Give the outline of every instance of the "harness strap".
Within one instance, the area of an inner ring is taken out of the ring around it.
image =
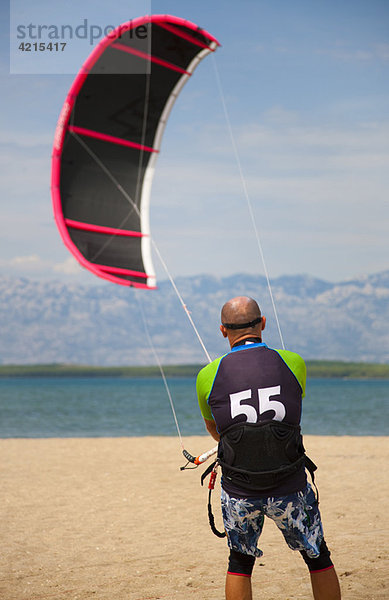
[[[317,501],[319,504],[319,492],[317,486],[315,482],[315,477],[314,473],[317,469],[317,467],[315,463],[305,454],[304,456],[305,460],[305,466],[308,471],[309,472],[314,486],[316,491]]]
[[[201,485],[203,486],[205,478],[212,472],[215,467],[217,463],[216,459],[214,462],[210,464],[204,472],[201,477]]]

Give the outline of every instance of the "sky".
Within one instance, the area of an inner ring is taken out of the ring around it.
[[[153,183],[150,213],[151,233],[172,277],[207,273],[221,277],[238,273],[263,274],[266,267],[271,279],[283,275],[306,274],[331,281],[339,281],[388,269],[389,107],[389,3],[385,0],[196,0],[115,1],[114,6],[100,0],[52,1],[0,0],[0,83],[1,87],[0,140],[0,197],[1,201],[0,274],[44,280],[52,279],[89,285],[98,283],[96,277],[79,266],[62,243],[53,218],[50,190],[51,149],[58,115],[77,71],[92,49],[89,39],[68,41],[67,53],[55,59],[47,54],[21,52],[15,28],[29,24],[84,24],[116,25],[146,13],[170,14],[191,20],[214,35],[222,45],[214,55],[204,59],[183,89],[173,108],[165,131]],[[156,255],[154,261],[158,279],[167,279]],[[254,218],[265,261],[261,260],[251,214]]]

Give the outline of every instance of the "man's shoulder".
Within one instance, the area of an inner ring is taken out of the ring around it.
[[[298,363],[305,363],[304,359],[297,353],[296,352],[284,349],[274,349],[285,361],[290,360],[290,361],[294,361]]]
[[[223,357],[219,357],[201,369],[197,376],[196,384],[196,388],[198,399],[203,417],[207,420],[212,420],[213,416],[207,403],[214,384],[220,362]]]
[[[304,398],[305,393],[306,381],[306,367],[304,359],[297,353],[289,350],[281,349],[275,350],[293,373],[298,381],[302,390],[302,394]]]
[[[200,380],[207,379],[211,376],[216,373],[222,358],[227,355],[222,355],[206,365],[200,370],[197,376],[197,380]]]

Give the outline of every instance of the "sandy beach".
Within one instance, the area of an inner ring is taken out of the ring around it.
[[[207,489],[200,486],[201,467],[193,471],[180,472],[179,467],[184,463],[178,438],[167,437],[143,438],[54,439],[0,439],[1,458],[1,527],[0,600],[34,600],[43,599],[68,600],[155,600],[159,599],[222,600],[228,551],[225,540],[220,540],[211,533],[207,517]],[[374,600],[389,598],[388,529],[387,515],[389,494],[387,471],[389,448],[388,437],[321,437],[305,436],[306,451],[319,466],[317,478],[326,537],[339,575],[344,599],[353,600]],[[266,600],[311,599],[308,572],[299,554],[288,549],[275,525],[268,520],[260,544],[265,556],[257,561],[253,576],[254,598]],[[205,437],[191,437],[184,440],[188,451],[197,454],[212,447],[212,439]],[[214,512],[220,529],[219,484],[214,492]]]

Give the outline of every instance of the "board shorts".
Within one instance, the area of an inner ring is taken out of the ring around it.
[[[256,546],[262,532],[265,515],[273,520],[282,533],[288,546],[293,550],[306,551],[308,558],[317,558],[320,554],[320,546],[323,539],[323,529],[316,496],[311,486],[308,483],[305,489],[286,496],[264,498],[260,499],[235,498],[228,495],[226,491],[222,489],[221,499],[223,519],[229,547],[239,553],[259,557],[264,553]]]

